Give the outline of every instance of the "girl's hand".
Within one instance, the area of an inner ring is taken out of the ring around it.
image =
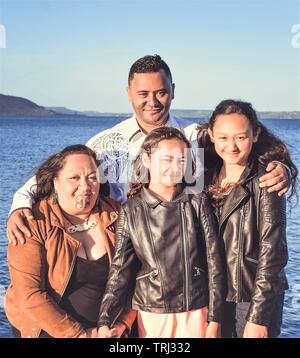
[[[268,331],[267,327],[249,322],[247,322],[244,329],[243,338],[268,338]]]
[[[126,326],[122,323],[116,323],[111,329],[107,326],[103,326],[98,329],[98,338],[120,338],[126,328]]]
[[[110,331],[110,328],[107,326],[100,326],[102,327],[98,328],[98,338],[106,338],[107,331],[108,332]]]
[[[126,326],[122,323],[116,323],[106,334],[105,338],[120,338],[125,330],[126,328]]]
[[[98,338],[98,335],[97,328],[91,328],[86,330],[87,334],[87,338]]]
[[[208,326],[206,331],[205,338],[221,338],[221,324],[216,322],[209,322]]]
[[[97,328],[89,328],[91,329],[86,329],[83,333],[78,336],[78,338],[97,338],[98,336],[97,332]]]

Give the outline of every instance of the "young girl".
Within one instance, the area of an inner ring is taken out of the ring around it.
[[[218,243],[215,231],[213,216],[205,195],[194,195],[184,193],[184,175],[186,174],[188,155],[190,144],[183,134],[177,129],[166,127],[154,130],[148,135],[134,164],[134,175],[135,179],[130,188],[128,201],[122,207],[116,230],[117,240],[115,253],[104,298],[102,302],[98,323],[100,337],[111,336],[109,330],[128,299],[138,312],[138,329],[139,337],[163,337],[167,338],[180,337],[218,337],[220,333],[220,326],[223,296],[223,268],[220,260]]]
[[[292,194],[295,192],[297,169],[291,160],[285,144],[267,130],[258,120],[257,116],[250,103],[231,100],[227,100],[220,103],[216,108],[211,117],[208,125],[201,125],[199,133],[199,146],[205,149],[205,165],[210,168],[206,180],[208,185],[207,189],[219,221],[219,232],[224,241],[227,264],[227,302],[224,310],[225,318],[222,327],[223,335],[227,337],[278,337],[280,330],[284,295],[284,291],[287,287],[287,280],[283,269],[288,259],[285,229],[286,224],[285,199],[260,187],[258,178],[265,173],[265,166],[271,161],[276,159],[288,165],[291,170]]]

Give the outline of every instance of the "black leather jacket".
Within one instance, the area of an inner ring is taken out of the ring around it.
[[[116,230],[117,243],[105,294],[103,299],[98,322],[98,327],[105,325],[111,326],[124,305],[129,294],[133,309],[158,313],[170,313],[183,312],[203,307],[209,305],[209,321],[221,322],[222,305],[224,298],[224,281],[223,268],[220,257],[220,251],[216,231],[216,222],[206,195],[202,193],[198,196],[181,193],[170,202],[163,202],[144,188],[140,192],[123,204]]]
[[[241,183],[227,197],[218,215],[219,223],[219,236],[224,240],[227,268],[227,294],[226,301],[233,302],[251,302],[246,320],[253,323],[268,326],[274,309],[276,294],[281,292],[288,287],[286,277],[283,269],[287,263],[288,257],[286,238],[286,205],[284,197],[280,197],[275,193],[268,193],[266,188],[259,188],[259,177],[266,173],[265,168],[251,159],[241,178]],[[219,170],[215,170],[208,175],[206,179],[207,183],[212,183]]]

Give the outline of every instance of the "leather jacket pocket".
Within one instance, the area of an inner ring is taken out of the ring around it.
[[[139,274],[136,278],[135,293],[133,299],[133,304],[138,305],[142,309],[148,307],[153,307],[153,297],[162,297],[161,290],[161,284],[158,278],[158,270],[152,270],[152,271]]]
[[[245,256],[245,258],[247,261],[256,265],[258,264],[258,260],[254,259],[250,257]]]
[[[141,280],[147,278],[149,278],[151,280],[155,277],[156,277],[158,273],[157,270],[156,270],[146,273],[140,275],[136,277],[136,281]]]

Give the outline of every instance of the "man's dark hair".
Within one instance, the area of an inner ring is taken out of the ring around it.
[[[170,70],[168,66],[164,60],[158,55],[151,56],[150,54],[139,59],[131,66],[128,77],[128,85],[133,78],[135,73],[146,73],[159,72],[161,69],[165,71],[166,74],[172,82],[172,75]]]

